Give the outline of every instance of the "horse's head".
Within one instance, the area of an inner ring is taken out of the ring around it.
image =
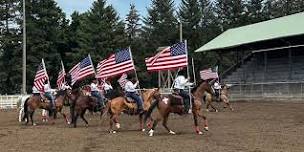
[[[199,82],[198,82],[196,86],[191,90],[191,93],[195,96],[201,96],[206,92],[210,93],[211,95],[212,93],[213,92],[211,87],[212,83],[210,80],[210,82],[206,81],[201,81]]]

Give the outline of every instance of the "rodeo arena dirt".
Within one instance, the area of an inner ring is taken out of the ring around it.
[[[160,84],[160,89],[151,89],[155,92],[149,94],[146,90],[142,91],[144,102],[144,117],[151,118],[154,125],[140,125],[138,115],[128,115],[124,109],[120,111],[121,107],[130,109],[136,103],[128,103],[126,98],[122,97],[110,100],[103,111],[94,113],[82,111],[84,106],[92,112],[97,105],[90,105],[94,100],[83,92],[78,96],[74,95],[73,88],[66,88],[62,95],[62,102],[56,104],[57,111],[67,114],[66,120],[61,114],[57,113],[57,119],[53,120],[41,116],[41,108],[49,109],[51,103],[43,102],[39,95],[39,90],[43,88],[48,78],[43,59],[39,66],[34,84],[38,91],[38,96],[32,95],[24,104],[21,100],[21,95],[13,96],[0,96],[0,152],[95,152],[99,151],[108,152],[201,152],[205,151],[224,152],[304,152],[304,46],[303,42],[304,36],[304,12],[279,18],[228,30],[194,52],[216,51],[241,53],[243,57],[238,59],[238,63],[219,75],[213,68],[201,70],[201,78],[217,76],[222,84],[222,90],[219,94],[217,103],[213,97],[215,80],[197,83],[191,93],[194,100],[190,104],[190,113],[185,113],[184,106],[180,107],[180,103],[184,103],[176,94],[166,97],[162,91],[170,88],[170,84],[165,87]],[[121,50],[98,64],[96,78],[103,79],[103,83],[107,83],[104,79],[117,73],[104,71],[110,66],[121,62],[126,68],[120,69],[119,74],[123,74],[119,80],[121,86],[127,85],[128,78],[124,73],[135,69],[130,48]],[[170,51],[171,55],[179,56],[186,63],[180,66],[184,67],[188,65],[187,46],[186,41],[160,50],[160,52],[146,60],[148,70],[157,70],[163,68],[154,66],[162,55]],[[90,54],[69,71],[72,84],[76,84],[83,72],[88,72],[88,67],[93,69],[90,74],[95,73]],[[77,124],[70,124],[70,107],[63,105],[65,98],[75,103],[75,110],[74,123],[78,116],[84,116],[88,121],[87,125],[81,118]],[[24,112],[30,117],[23,119],[30,123],[20,122],[19,113],[24,106]],[[34,123],[30,121],[31,110],[37,108],[33,117]],[[64,85],[62,76],[57,82],[59,86]],[[135,114],[142,114],[141,111],[126,111]],[[284,31],[280,30],[282,26],[290,27]],[[146,109],[147,104],[155,109]],[[163,76],[171,78],[175,74]],[[166,115],[168,119],[168,129],[166,125]],[[151,117],[145,113],[151,111]],[[61,74],[65,73],[63,65]],[[113,125],[113,129],[109,129],[109,125]],[[202,121],[205,117],[209,122]],[[200,133],[199,128],[204,129]],[[159,78],[159,82],[164,81]]]
[[[0,118],[0,139],[1,147],[0,151],[7,152],[11,151],[30,152],[52,152],[56,151],[73,152],[87,152],[102,151],[109,152],[130,151],[139,152],[143,151],[160,152],[169,152],[192,151],[198,152],[205,151],[220,151],[224,152],[247,151],[258,152],[262,151],[269,152],[286,151],[299,152],[304,151],[303,140],[304,142],[304,108],[303,104],[295,103],[266,103],[260,102],[240,102],[232,103],[235,109],[232,113],[229,109],[220,109],[218,113],[210,112],[207,115],[209,122],[209,131],[199,135],[195,134],[191,115],[184,116],[172,115],[169,119],[169,125],[176,133],[176,135],[171,135],[160,125],[154,137],[149,137],[147,132],[142,132],[139,128],[138,117],[125,115],[121,116],[121,128],[115,135],[108,132],[108,118],[101,122],[98,115],[87,115],[89,122],[89,126],[85,127],[84,123],[80,122],[78,128],[71,128],[65,124],[61,116],[56,120],[55,124],[43,123],[38,113],[35,118],[38,122],[37,126],[26,125],[21,125],[18,121],[16,110],[8,111],[2,111]]]

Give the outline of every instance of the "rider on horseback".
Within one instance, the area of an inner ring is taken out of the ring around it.
[[[184,99],[184,107],[186,114],[189,111],[190,107],[190,97],[188,93],[188,92],[185,91],[185,88],[190,86],[194,84],[192,83],[190,83],[190,78],[188,78],[186,79],[184,75],[185,71],[180,71],[179,74],[174,81],[174,91]]]
[[[103,88],[105,92],[105,96],[108,100],[109,99],[112,97],[113,87],[112,88],[111,84],[109,80],[105,80],[105,82],[103,84]]]
[[[91,84],[90,86],[91,88],[91,94],[92,96],[97,98],[97,101],[98,107],[102,108],[101,109],[105,107],[104,103],[103,102],[103,98],[100,93],[100,89],[98,87],[98,81],[95,79],[94,79]]]
[[[52,90],[53,91],[51,88],[48,80],[46,80],[44,84],[44,93],[45,91],[44,95],[49,101],[50,99],[50,107],[52,110],[56,109],[55,104],[55,99],[52,94]]]
[[[40,92],[34,85],[32,88],[32,92],[33,96],[40,96]]]
[[[128,97],[132,98],[136,102],[138,109],[137,108],[137,113],[139,113],[139,114],[143,112],[143,102],[141,98],[138,94],[136,90],[137,85],[138,87],[139,81],[137,80],[133,77],[129,75],[128,74],[126,85],[125,83],[125,88],[124,88],[126,93],[126,97]]]
[[[216,101],[219,101],[220,96],[220,92],[221,86],[218,80],[219,79],[217,79],[214,84],[213,87],[215,93],[216,99]]]

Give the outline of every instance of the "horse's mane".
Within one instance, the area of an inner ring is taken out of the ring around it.
[[[64,90],[59,90],[58,92],[57,90],[56,98],[60,96],[62,96],[66,93],[65,92]]]
[[[191,89],[191,93],[194,93],[201,84],[205,82],[205,80],[200,80],[196,83],[198,84],[193,88]]]

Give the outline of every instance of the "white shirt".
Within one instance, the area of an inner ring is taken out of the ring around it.
[[[91,86],[91,91],[99,91],[98,85],[94,83],[91,83],[90,88]]]
[[[40,93],[40,92],[34,85],[32,88],[32,92],[33,94]]]
[[[65,90],[70,89],[72,88],[68,85],[67,84],[63,84],[60,89]]]
[[[52,90],[49,84],[48,83],[44,85],[44,92],[52,92]]]
[[[136,88],[138,84],[138,83],[137,81],[134,85],[131,81],[128,81],[125,85],[125,91],[128,92],[136,92]]]
[[[106,83],[105,82],[103,86],[105,91],[107,91],[113,89],[113,88],[110,84]]]
[[[190,86],[194,84],[189,82],[188,83],[188,79],[186,79],[183,75],[181,75],[177,77],[174,82],[174,89],[185,89],[186,86]]]
[[[215,82],[214,85],[214,89],[221,89],[221,87],[219,83],[217,82]]]

